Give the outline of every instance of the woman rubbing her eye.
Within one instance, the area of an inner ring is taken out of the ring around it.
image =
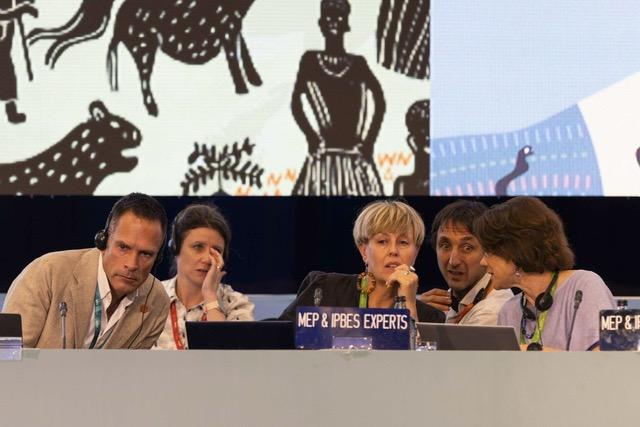
[[[199,204],[189,206],[178,213],[172,224],[169,244],[169,248],[175,258],[174,268],[177,274],[173,278],[162,282],[170,299],[170,313],[166,321],[164,329],[155,348],[166,349],[188,349],[185,326],[185,321],[248,320],[253,320],[254,305],[247,297],[221,282],[226,273],[224,268],[228,253],[228,244],[230,240],[230,229],[224,217],[215,207]]]

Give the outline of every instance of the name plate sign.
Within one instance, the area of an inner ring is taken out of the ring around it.
[[[625,309],[621,310],[600,310],[600,349],[606,351],[622,351],[629,350],[636,351],[640,350],[640,310],[636,309]]]
[[[364,309],[352,307],[298,307],[296,312],[295,337],[296,348],[303,349],[385,349],[404,350],[409,349],[410,329],[410,315],[408,309],[376,309],[370,308]]]

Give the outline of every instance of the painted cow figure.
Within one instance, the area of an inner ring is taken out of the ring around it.
[[[157,116],[159,110],[149,84],[158,48],[172,58],[188,64],[204,64],[224,50],[237,94],[248,93],[246,81],[255,86],[261,85],[262,81],[253,63],[241,31],[243,19],[254,0],[125,0],[117,13],[107,58],[107,68],[112,89],[118,90],[117,59],[117,49],[120,43],[124,44],[131,54],[136,64],[140,79],[144,103],[149,114]],[[50,30],[34,30],[29,36],[30,43],[47,38],[57,39],[47,54],[47,61],[52,66],[64,50],[73,44],[99,37],[105,30],[113,0],[84,0],[80,8],[84,13],[79,12],[65,26]],[[102,14],[104,19],[99,19],[96,15]]]

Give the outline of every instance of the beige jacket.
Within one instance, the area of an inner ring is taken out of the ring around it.
[[[21,314],[22,320],[24,347],[49,348],[61,348],[61,320],[59,310],[59,302],[66,301],[68,309],[66,324],[66,348],[82,348],[84,340],[89,330],[93,309],[97,277],[99,250],[93,248],[49,253],[31,262],[11,284],[4,303],[3,312]],[[103,348],[151,348],[162,331],[169,311],[169,300],[160,281],[150,275],[138,289],[138,295],[118,323]]]

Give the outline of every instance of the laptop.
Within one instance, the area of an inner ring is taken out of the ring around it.
[[[294,327],[292,321],[227,321],[193,322],[187,321],[186,326],[187,338],[190,349],[221,349],[225,350],[246,349],[250,350],[273,349],[294,349]]]
[[[22,329],[21,318],[20,314],[4,313],[0,313],[0,337],[5,338],[22,338]]]
[[[510,326],[480,326],[434,323],[424,323],[418,322],[417,325],[419,334],[422,341],[436,341],[438,350],[520,350],[520,348],[514,328]]]

